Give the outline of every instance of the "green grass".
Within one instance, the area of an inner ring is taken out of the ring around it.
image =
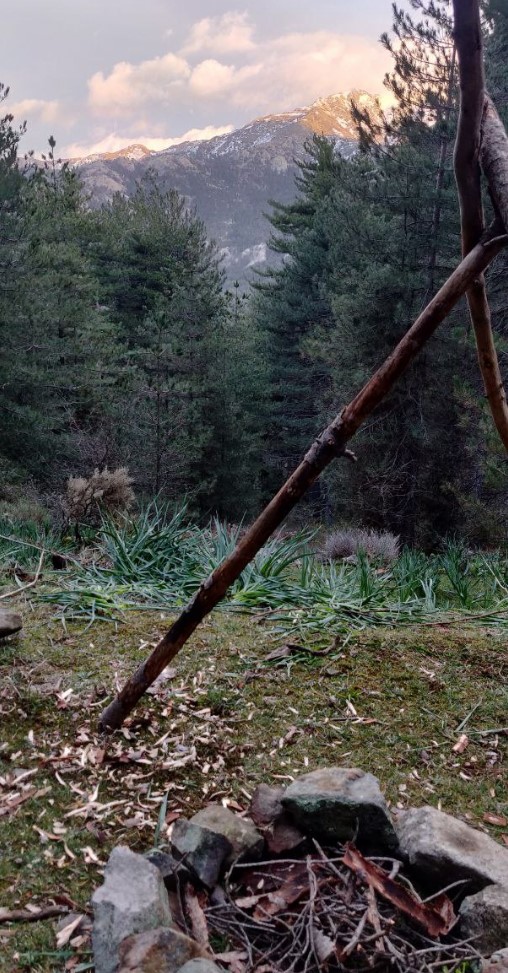
[[[112,737],[104,763],[96,762],[104,743],[96,734],[97,717],[114,689],[144,657],[170,621],[157,613],[129,615],[127,625],[104,624],[87,630],[71,621],[64,630],[49,606],[24,605],[25,637],[3,645],[0,665],[2,734],[0,777],[17,767],[37,771],[29,781],[44,794],[23,804],[14,816],[2,817],[3,855],[0,860],[0,905],[11,908],[47,902],[54,893],[67,894],[82,908],[100,879],[100,866],[90,859],[88,848],[104,863],[113,844],[122,842],[142,851],[154,843],[161,805],[169,791],[167,810],[190,814],[210,799],[234,798],[244,807],[255,786],[262,781],[285,783],[294,776],[325,765],[359,766],[376,773],[393,807],[433,803],[500,838],[502,830],[484,823],[484,813],[508,814],[508,796],[503,768],[507,735],[488,732],[506,725],[506,649],[502,636],[476,628],[374,629],[353,633],[345,647],[303,663],[288,657],[277,664],[264,662],[276,643],[268,625],[247,616],[217,613],[207,620],[175,661],[175,670],[154,696],[147,696],[124,729]],[[16,926],[3,944],[1,970],[62,971],[66,960],[55,956],[54,922]],[[85,817],[65,815],[86,803],[99,784],[98,804]],[[465,720],[470,743],[463,755],[452,752]],[[57,821],[68,830],[56,840],[43,840],[39,830],[52,835]],[[297,732],[284,742],[293,726]]]
[[[507,626],[508,622],[508,559],[500,554],[469,554],[459,543],[449,542],[441,553],[430,556],[408,549],[388,568],[372,562],[362,553],[354,563],[321,562],[313,552],[312,533],[270,540],[233,584],[221,608],[244,611],[269,611],[278,630],[293,638],[330,640],[355,629],[378,626],[455,623],[472,623]],[[215,520],[203,529],[187,522],[185,510],[171,512],[153,503],[136,519],[119,525],[106,520],[94,538],[81,567],[59,575],[58,582],[40,595],[42,599],[57,606],[63,618],[87,620],[91,624],[100,620],[119,620],[132,610],[179,610],[204,580],[235,547],[241,529],[228,527]],[[21,552],[27,557],[26,537]]]
[[[48,903],[55,894],[67,895],[85,909],[111,848],[121,841],[140,851],[167,840],[160,807],[191,814],[209,800],[233,799],[244,807],[258,782],[285,783],[298,774],[326,765],[359,766],[377,775],[393,809],[430,803],[463,818],[500,840],[507,829],[490,825],[483,815],[508,816],[506,773],[507,652],[505,631],[494,614],[506,596],[507,568],[502,557],[468,558],[459,547],[432,558],[406,551],[390,571],[381,573],[366,562],[331,568],[303,555],[304,537],[268,548],[234,590],[228,611],[218,611],[205,620],[159,684],[106,746],[95,730],[102,708],[169,626],[173,601],[187,596],[202,570],[209,570],[235,538],[217,524],[205,535],[183,521],[166,519],[154,529],[150,520],[136,530],[109,528],[83,566],[63,574],[46,572],[39,586],[3,603],[22,612],[26,623],[23,636],[0,644],[0,809],[5,803],[14,770],[35,771],[27,780],[35,793],[12,813],[0,817],[4,853],[0,856],[0,908]],[[10,973],[62,973],[70,948],[57,952],[53,920],[26,925],[0,926],[0,970]],[[82,598],[92,575],[102,596],[112,585],[102,624],[89,624],[101,609]],[[303,651],[266,661],[290,634],[323,656]],[[72,951],[84,968],[90,962],[86,942]],[[462,754],[452,750],[463,731],[470,743]],[[159,609],[151,608],[145,585],[152,583]],[[77,591],[70,611],[61,600]],[[6,575],[3,587],[10,589],[14,580]],[[484,616],[470,621],[464,611]]]

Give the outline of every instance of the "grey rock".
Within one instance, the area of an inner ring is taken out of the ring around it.
[[[250,813],[255,825],[263,828],[271,824],[283,813],[282,800],[284,793],[283,788],[275,787],[262,783],[255,790],[251,800]]]
[[[211,960],[203,958],[199,958],[188,961],[180,968],[179,973],[222,973],[221,969],[214,963]]]
[[[191,824],[200,826],[226,838],[232,846],[232,851],[229,857],[230,861],[242,856],[255,857],[260,855],[263,849],[263,839],[250,819],[240,817],[221,805],[210,805],[200,811],[191,818]]]
[[[22,616],[18,613],[11,611],[0,609],[0,638],[4,638],[14,634],[21,630],[23,626]]]
[[[117,973],[175,973],[190,960],[203,955],[202,951],[196,942],[176,929],[163,927],[149,930],[129,937],[122,942],[119,951],[120,964]]]
[[[252,797],[250,812],[254,823],[262,830],[269,853],[278,854],[292,850],[302,843],[305,837],[301,831],[295,826],[290,816],[284,809],[282,805],[283,789],[260,784],[256,789]]]
[[[398,845],[397,838],[386,803],[374,776],[359,769],[334,767],[315,771],[296,779],[286,790],[281,803],[290,813],[299,828],[308,834],[324,841],[341,842],[355,839],[361,848],[396,852]]]
[[[190,880],[190,873],[183,862],[176,858],[172,855],[155,849],[145,854],[146,859],[156,866],[160,872],[164,881],[166,888],[173,890],[178,886]]]
[[[118,846],[113,851],[106,866],[103,885],[93,895],[94,923],[92,941],[96,973],[115,973],[118,968],[120,944],[126,937],[162,926],[170,926],[171,918],[168,897],[161,874],[156,867],[144,857],[123,846]]]
[[[474,937],[474,944],[484,955],[489,955],[497,950],[505,949],[508,945],[508,888],[497,885],[489,885],[484,889],[472,896],[467,897],[462,903],[459,910],[461,935],[465,938]]]
[[[483,961],[481,969],[481,973],[508,973],[508,948],[494,952],[490,958]]]
[[[479,891],[487,885],[497,883],[508,888],[508,851],[492,838],[449,815],[430,806],[404,812],[399,819],[397,829],[401,851],[411,865],[439,887],[464,879],[471,883],[465,891]]]
[[[175,822],[172,833],[171,842],[172,850],[182,857],[186,866],[191,869],[200,881],[209,888],[213,888],[217,883],[220,875],[233,850],[231,842],[221,834],[195,824],[181,818]]]

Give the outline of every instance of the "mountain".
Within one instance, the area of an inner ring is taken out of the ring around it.
[[[245,281],[252,277],[252,268],[261,268],[266,260],[270,227],[266,217],[270,198],[286,204],[295,197],[296,160],[305,157],[305,141],[314,133],[333,138],[341,154],[348,158],[356,151],[356,136],[350,109],[351,98],[373,113],[378,113],[377,101],[365,91],[354,91],[347,95],[339,94],[320,99],[308,107],[285,113],[264,116],[231,133],[205,141],[181,143],[159,152],[151,152],[143,146],[133,145],[119,151],[72,161],[78,169],[92,205],[105,204],[117,191],[128,196],[134,191],[136,183],[148,169],[154,170],[162,189],[175,188],[193,206],[222,251],[228,279]]]

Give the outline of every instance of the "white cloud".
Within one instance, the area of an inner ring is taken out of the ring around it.
[[[89,98],[89,105],[96,114],[113,115],[128,115],[141,106],[150,102],[164,102],[171,98],[175,88],[180,86],[189,76],[191,71],[186,59],[170,52],[163,56],[144,61],[136,65],[125,61],[116,63],[108,76],[99,71],[88,80]]]
[[[170,107],[189,114],[205,103],[217,115],[232,106],[247,120],[256,115],[303,106],[320,97],[361,88],[375,94],[382,92],[382,79],[391,62],[390,55],[376,42],[360,36],[346,36],[332,31],[292,32],[255,45],[253,38],[253,28],[246,14],[232,12],[219,17],[208,17],[195,24],[184,48],[178,53],[169,51],[162,56],[138,63],[117,62],[109,73],[98,72],[89,79],[89,105],[97,117],[123,117],[129,120],[130,131],[147,131],[150,123],[153,135],[157,134],[153,122],[161,108]],[[202,57],[203,52],[217,56]]]
[[[263,69],[261,64],[248,65],[240,68],[230,65],[226,65],[214,59],[208,59],[198,64],[193,71],[189,80],[189,87],[194,95],[205,98],[211,98],[226,94],[240,86],[248,84]]]
[[[233,130],[233,125],[217,126],[210,125],[200,129],[191,129],[180,136],[169,138],[159,137],[155,138],[142,135],[135,137],[112,133],[90,144],[74,143],[65,146],[61,154],[63,158],[71,159],[84,158],[88,156],[116,152],[130,145],[142,145],[152,151],[160,151],[183,142],[190,141],[208,140],[217,136],[228,134]]]
[[[25,99],[17,102],[9,106],[9,112],[14,116],[17,121],[29,118],[36,118],[45,123],[52,123],[60,120],[61,108],[60,104],[57,100]]]
[[[253,39],[254,29],[253,25],[250,21],[247,13],[231,11],[217,17],[207,17],[194,24],[181,53],[185,55],[204,52],[217,54],[221,54],[245,52],[253,50],[256,46]]]
[[[390,57],[380,45],[364,38],[355,36],[349,37],[326,31],[318,31],[310,33],[296,33],[280,36],[262,47],[262,68],[255,86],[239,83],[231,93],[234,104],[258,111],[283,109],[308,104],[319,97],[334,93],[346,92],[354,88],[363,88],[375,94],[381,90],[383,77],[390,64]]]

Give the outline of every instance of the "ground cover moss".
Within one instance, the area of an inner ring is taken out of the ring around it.
[[[431,802],[508,842],[507,829],[489,824],[484,815],[508,815],[506,775],[507,674],[508,654],[502,633],[471,627],[424,625],[409,629],[371,629],[355,634],[323,657],[299,655],[266,662],[277,645],[268,621],[219,611],[204,622],[151,696],[147,696],[127,724],[106,743],[95,734],[98,717],[109,695],[147,654],[169,623],[159,612],[130,614],[124,624],[63,625],[50,607],[18,599],[26,621],[23,636],[0,644],[0,661],[2,854],[0,858],[0,906],[10,909],[49,903],[54,896],[66,896],[84,910],[112,845],[122,842],[143,851],[152,845],[161,804],[168,791],[167,820],[177,813],[191,814],[209,800],[231,800],[244,807],[259,781],[286,783],[294,776],[327,764],[359,766],[375,773],[394,809]],[[86,948],[55,950],[55,922],[0,926],[0,970],[44,972],[76,968],[90,961]],[[5,794],[28,794],[32,796],[5,814]],[[463,731],[470,741],[462,754],[453,749]],[[30,774],[17,787],[12,777],[17,770]]]

